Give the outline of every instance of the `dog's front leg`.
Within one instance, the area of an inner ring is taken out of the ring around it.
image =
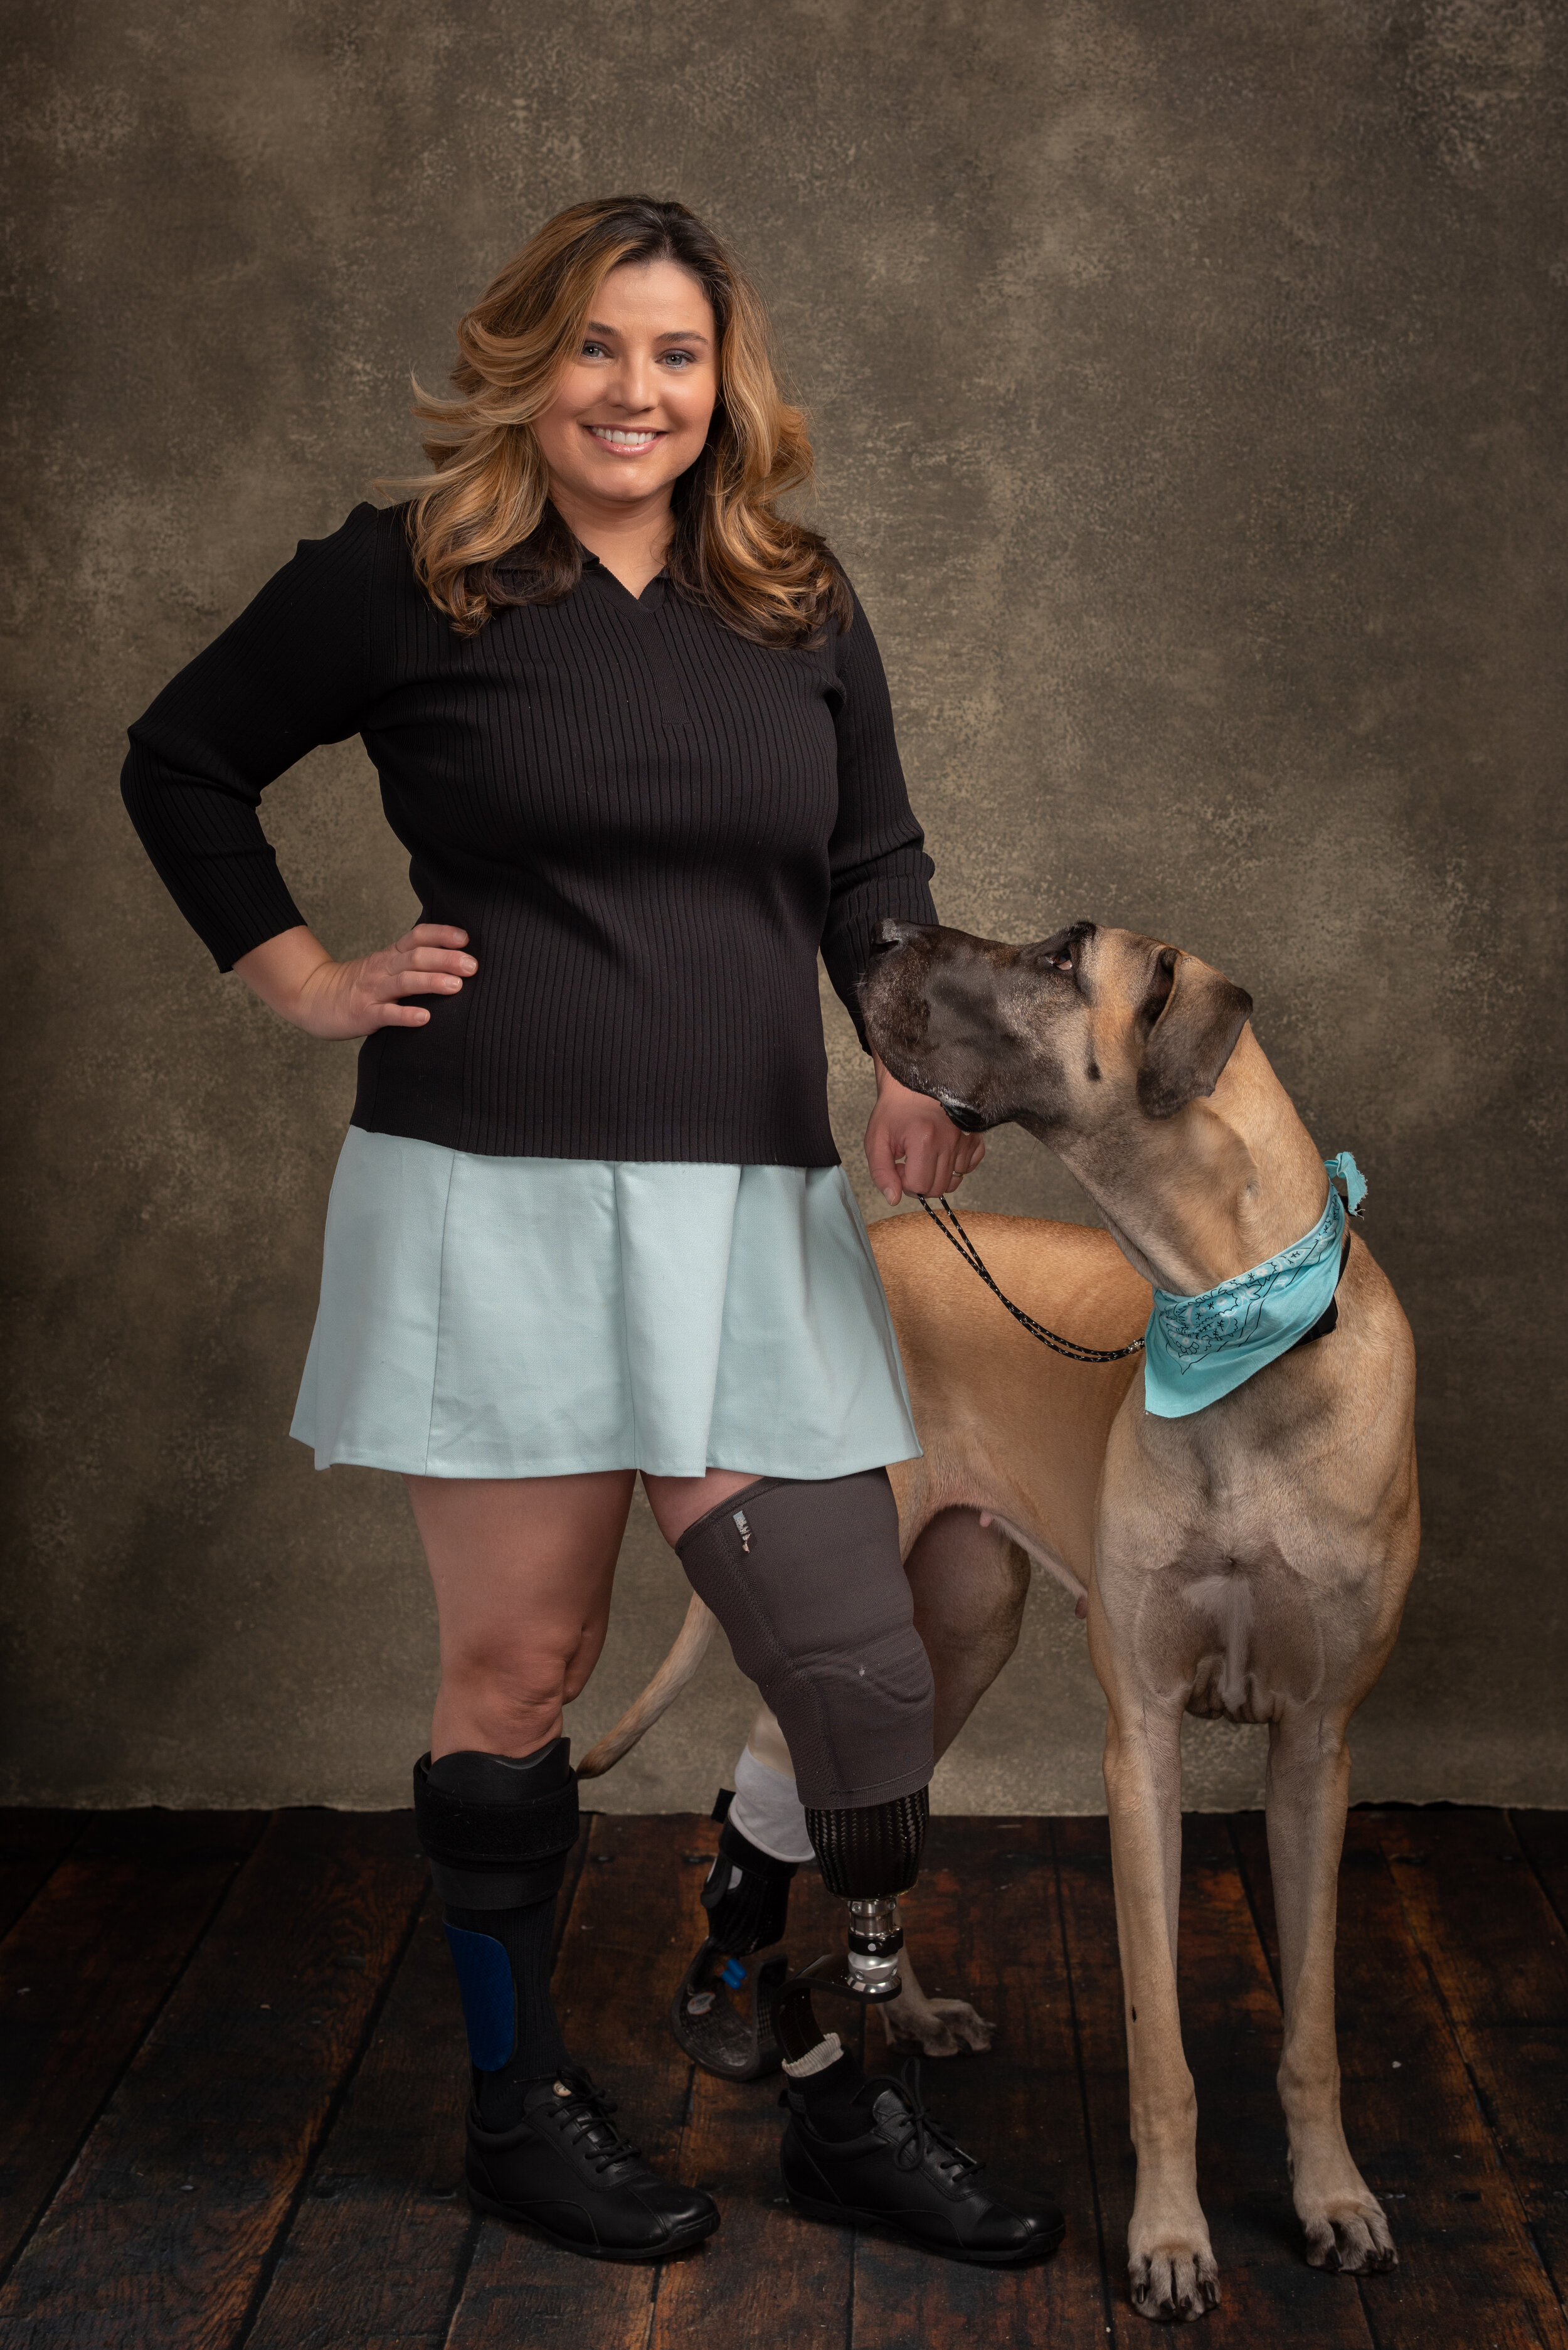
[[[1295,1706],[1272,1723],[1266,1798],[1267,1830],[1281,1950],[1284,2037],[1278,2083],[1286,2116],[1294,2204],[1306,2232],[1308,2262],[1331,2270],[1376,2273],[1396,2265],[1397,2255],[1383,2211],[1360,2175],[1343,2133],[1334,2017],[1334,1953],[1338,1873],[1347,1803],[1350,1759],[1342,1731],[1314,1710]]]
[[[1196,2094],[1182,2046],[1175,1971],[1180,1862],[1180,1713],[1158,1706],[1146,1692],[1112,1692],[1105,1764],[1128,2053],[1132,2136],[1137,2158],[1136,2199],[1128,2234],[1130,2291],[1135,2307],[1151,2320],[1193,2320],[1219,2303],[1218,2272],[1196,2185]]]

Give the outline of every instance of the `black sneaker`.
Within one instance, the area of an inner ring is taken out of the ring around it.
[[[929,2114],[917,2095],[918,2073],[906,2066],[905,2077],[877,2076],[866,2082],[854,2102],[866,2108],[867,2132],[846,2140],[824,2137],[813,2127],[805,2098],[792,2082],[784,2095],[791,2113],[781,2148],[782,2171],[792,2206],[813,2218],[890,2230],[934,2253],[981,2265],[1019,2266],[1048,2257],[1063,2241],[1065,2221],[1055,2207],[1020,2208],[1000,2200],[981,2182],[981,2163],[963,2150]]]
[[[503,2133],[486,2130],[471,2107],[467,2126],[468,2199],[477,2209],[507,2220],[528,2222],[560,2245],[589,2257],[628,2262],[658,2261],[698,2242],[718,2229],[720,2210],[705,2191],[662,2180],[641,2161],[638,2148],[620,2136],[607,2117],[616,2108],[583,2070],[574,2067],[527,2085],[521,2122]]]

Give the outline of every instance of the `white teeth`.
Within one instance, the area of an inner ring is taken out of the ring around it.
[[[611,428],[591,427],[590,431],[596,437],[616,445],[641,447],[650,446],[659,437],[657,433],[647,431],[624,431]]]

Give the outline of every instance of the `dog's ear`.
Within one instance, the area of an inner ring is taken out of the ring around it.
[[[1141,1014],[1152,1017],[1137,1084],[1138,1104],[1147,1116],[1169,1118],[1193,1099],[1211,1094],[1254,1007],[1249,993],[1191,955],[1167,947],[1158,959],[1153,986]]]

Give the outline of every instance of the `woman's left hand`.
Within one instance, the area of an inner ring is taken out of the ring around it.
[[[957,1189],[964,1174],[981,1161],[985,1148],[983,1137],[959,1129],[933,1098],[901,1086],[877,1060],[877,1098],[866,1131],[865,1145],[870,1177],[890,1204],[897,1206],[906,1191],[936,1197]]]

